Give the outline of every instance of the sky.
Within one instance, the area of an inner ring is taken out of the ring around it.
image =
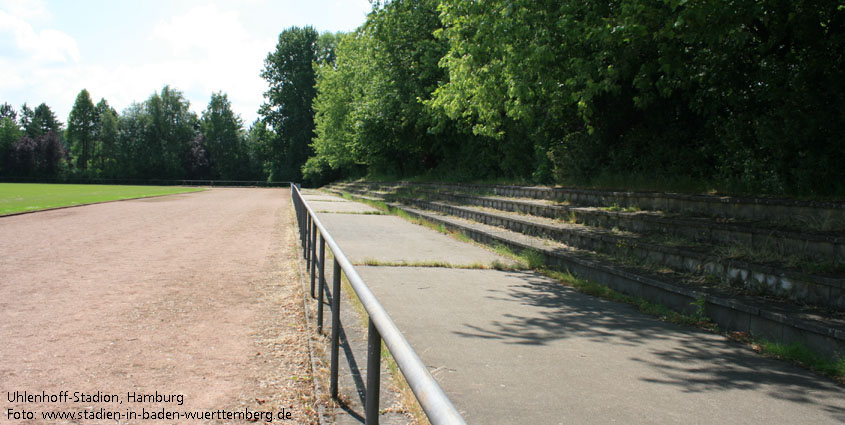
[[[362,24],[371,8],[368,0],[252,0],[208,1],[186,0],[0,0],[0,103],[11,103],[17,111],[25,101],[32,108],[43,102],[50,106],[60,121],[65,122],[77,96],[82,89],[88,89],[94,104],[103,98],[119,112],[134,102],[142,102],[166,85],[181,91],[199,116],[206,107],[213,92],[227,93],[236,114],[240,115],[246,127],[254,121],[268,85],[260,76],[264,59],[275,47],[280,32],[289,27],[310,25],[320,32],[352,31]]]

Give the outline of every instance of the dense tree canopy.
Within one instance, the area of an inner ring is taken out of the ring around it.
[[[301,180],[301,167],[312,153],[310,145],[314,132],[314,114],[312,105],[315,95],[315,68],[334,60],[333,50],[336,36],[332,34],[319,35],[315,29],[309,26],[304,28],[292,27],[285,30],[279,35],[276,49],[267,56],[261,76],[269,83],[269,90],[264,93],[266,101],[261,107],[259,112],[263,117],[263,121],[273,129],[274,137],[270,147],[271,180]]]
[[[98,120],[94,105],[87,90],[83,89],[77,97],[68,119],[67,137],[71,148],[71,152],[75,160],[76,167],[81,170],[87,170],[91,159],[95,134],[95,127]]]
[[[86,89],[80,92],[68,119],[66,132],[45,103],[33,110],[23,104],[20,115],[11,105],[3,104],[0,110],[0,177],[26,178],[182,179],[264,180],[267,176],[262,171],[262,152],[253,152],[240,118],[234,113],[227,95],[221,92],[212,94],[208,107],[199,119],[189,108],[189,103],[180,91],[167,86],[141,103],[134,103],[119,114],[103,98],[94,106]]]
[[[615,0],[608,2],[493,0],[480,2],[395,0],[376,4],[365,25],[341,41],[336,53],[337,68],[320,72],[317,83],[315,156],[305,167],[307,177],[330,173],[383,173],[401,177],[426,173],[438,178],[473,179],[497,177],[545,182],[591,182],[606,176],[648,176],[656,180],[686,178],[733,190],[772,193],[845,194],[841,164],[845,162],[843,85],[845,81],[845,6],[820,0],[736,2]]]
[[[243,125],[240,118],[232,110],[227,96],[222,93],[214,93],[201,119],[201,127],[210,167],[212,171],[211,178],[227,180],[232,180],[248,173],[249,159],[244,144]]]

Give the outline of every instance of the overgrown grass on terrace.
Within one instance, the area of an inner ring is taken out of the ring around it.
[[[52,208],[96,203],[116,200],[131,199],[190,192],[205,190],[201,188],[166,186],[134,186],[49,184],[9,183],[0,183],[0,215],[42,210]]]

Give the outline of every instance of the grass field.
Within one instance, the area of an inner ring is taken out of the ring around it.
[[[0,215],[2,215],[60,207],[95,203],[116,200],[141,198],[153,196],[200,191],[205,189],[170,186],[129,186],[95,185],[45,184],[0,183]]]

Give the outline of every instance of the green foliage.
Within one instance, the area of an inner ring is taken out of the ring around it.
[[[133,103],[117,118],[117,137],[113,156],[106,159],[113,164],[107,171],[107,176],[148,179],[153,178],[169,179],[182,178],[186,175],[184,157],[191,147],[191,142],[200,130],[197,116],[189,110],[189,103],[180,91],[165,86],[160,93],[153,93],[143,104]],[[106,123],[111,118],[101,118],[101,122],[110,127],[113,123]],[[101,134],[105,138],[110,133],[113,129],[109,128]]]
[[[0,172],[2,172],[9,167],[11,151],[13,144],[22,137],[24,133],[23,131],[14,120],[13,115],[10,114],[0,118]]]
[[[270,171],[265,169],[274,135],[263,121],[257,121],[247,134],[239,117],[233,112],[226,93],[213,93],[201,120],[189,108],[190,104],[180,91],[166,86],[141,103],[133,103],[120,114],[103,98],[94,106],[86,89],[80,92],[69,116],[66,135],[71,154],[66,153],[61,124],[45,103],[33,110],[24,104],[19,115],[8,103],[0,106],[0,176],[25,178],[192,179],[262,180]]]
[[[200,122],[201,129],[204,136],[205,149],[207,149],[212,179],[233,180],[239,179],[248,174],[249,160],[244,141],[243,125],[240,117],[235,115],[231,108],[231,103],[228,99],[227,95],[222,93],[213,93],[207,108],[203,113]]]
[[[101,176],[116,177],[120,176],[120,169],[117,162],[117,154],[119,131],[118,123],[119,118],[117,112],[109,106],[105,99],[101,99],[95,107],[97,120],[95,127],[95,135],[94,154],[97,170]]]
[[[259,110],[265,122],[273,129],[275,136],[270,151],[271,179],[275,181],[284,180],[301,181],[301,168],[312,153],[310,145],[314,132],[314,114],[312,103],[316,95],[315,82],[315,64],[319,65],[333,59],[331,52],[335,37],[327,35],[321,38],[315,29],[309,26],[304,28],[294,27],[288,28],[280,34],[275,50],[268,55],[261,76],[269,83],[269,89],[264,94],[266,101]]]
[[[42,103],[35,111],[23,104],[22,109],[20,124],[16,121],[17,113],[11,105],[4,103],[0,108],[0,175],[14,175],[26,177],[55,177],[63,170],[66,154],[64,145],[55,131],[61,131],[61,126],[47,105]],[[27,129],[31,132],[35,136],[28,136]]]
[[[198,130],[198,118],[189,109],[189,103],[179,91],[166,86],[158,93],[154,93],[144,103],[131,105],[120,117],[118,142],[121,153],[119,162],[125,165],[125,176],[136,178],[179,178],[184,175],[183,158]]]
[[[371,175],[394,177],[424,176],[452,180],[504,179],[596,185],[612,176],[624,186],[630,176],[653,181],[704,182],[684,187],[697,191],[702,186],[735,192],[828,195],[845,193],[843,125],[845,10],[834,2],[803,0],[792,2],[770,0],[744,3],[622,0],[599,2],[496,0],[477,2],[446,0],[417,2],[397,1],[376,4],[365,25],[339,42],[336,68],[322,71],[318,78],[316,161],[308,170],[360,170],[363,165]]]
[[[55,115],[46,103],[42,103],[33,110],[29,108],[25,103],[22,107],[21,115],[21,124],[27,136],[34,139],[51,131],[58,135],[63,133],[62,128],[62,123],[58,121]]]
[[[766,341],[761,341],[759,346],[762,353],[786,360],[811,369],[819,373],[842,380],[845,376],[845,357],[839,357],[835,359],[828,359],[816,353],[799,343],[785,344]]]
[[[257,119],[250,127],[247,133],[246,142],[246,147],[249,160],[249,169],[254,178],[264,179],[271,173],[272,167],[270,154],[273,140],[273,134],[267,127],[266,122],[259,119]]]
[[[87,90],[83,89],[78,95],[70,113],[68,120],[67,137],[72,155],[77,168],[84,171],[88,169],[92,158],[93,145],[94,141],[97,123],[97,112],[93,103]]]
[[[519,255],[520,259],[532,269],[540,269],[546,267],[545,260],[543,253],[537,250],[533,249],[526,249]]]
[[[461,144],[455,125],[438,119],[438,113],[423,105],[445,76],[445,71],[437,65],[446,48],[445,43],[432,35],[441,25],[435,0],[422,1],[395,1],[376,5],[365,24],[355,32],[342,37],[338,43],[335,68],[320,69],[317,81],[318,94],[315,103],[317,136],[313,145],[318,160],[309,166],[308,171],[335,170],[346,176],[360,175],[363,166],[372,173],[386,174],[402,177],[427,172],[441,166]]]
[[[358,109],[364,98],[364,91],[368,83],[367,79],[371,71],[367,69],[369,54],[367,43],[368,39],[360,31],[342,36],[337,44],[335,66],[319,68],[317,79],[317,94],[314,104],[316,126],[315,131],[316,135],[312,145],[316,154],[303,170],[307,178],[314,178],[331,169],[345,170],[366,162],[364,146],[359,146],[360,140],[356,134],[356,127],[360,126],[358,115]]]

